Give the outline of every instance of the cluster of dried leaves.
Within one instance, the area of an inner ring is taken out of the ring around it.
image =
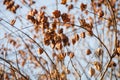
[[[14,0],[4,0],[3,3],[6,7],[6,9],[10,10],[11,12],[16,13],[16,11],[19,7],[19,5],[17,3],[16,6]]]
[[[0,47],[0,55],[4,57],[0,57],[1,60],[8,64],[8,65],[4,64],[0,62],[0,79],[10,80],[14,79],[19,80],[28,80],[32,77],[25,72],[20,69],[24,68],[29,65],[34,65],[34,69],[40,68],[45,73],[40,73],[38,79],[39,80],[69,80],[68,75],[72,75],[77,79],[85,79],[83,78],[82,77],[84,73],[87,79],[94,77],[94,79],[100,79],[101,80],[109,78],[114,79],[119,79],[120,77],[120,42],[119,38],[120,34],[119,27],[118,29],[120,19],[119,17],[120,5],[119,1],[115,0],[90,0],[90,4],[80,3],[78,8],[76,4],[77,3],[79,3],[79,0],[60,0],[56,0],[56,6],[57,8],[50,13],[52,14],[47,14],[47,8],[49,8],[50,7],[42,6],[40,10],[31,7],[38,2],[37,1],[29,0],[30,1],[25,0],[21,0],[23,6],[27,4],[30,9],[27,15],[26,16],[27,20],[32,24],[33,24],[32,29],[29,33],[23,31],[15,26],[14,26],[15,22],[17,25],[17,21],[18,20],[14,19],[9,22],[3,19],[2,20],[11,26],[15,27],[10,27],[17,30],[18,30],[26,36],[27,36],[27,38],[23,36],[23,38],[20,34],[18,38],[13,37],[11,34],[5,34],[4,38],[7,38],[7,41],[10,47],[11,48],[6,48],[4,44]],[[15,14],[18,8],[19,10],[19,4],[15,5],[15,4],[14,0],[4,0],[2,5],[5,5],[7,10],[11,11]],[[7,59],[8,55],[10,58],[10,52],[11,54],[14,50],[16,54],[16,60],[14,61]],[[92,48],[89,43],[88,44],[89,40],[90,39],[94,37],[96,41],[97,42],[92,41],[90,42],[93,46],[97,44],[99,46],[95,46],[95,48]],[[65,12],[58,8],[60,4],[66,8],[67,8],[67,11]],[[31,37],[27,34],[32,33]],[[9,69],[8,72],[5,68]],[[32,68],[29,70],[34,71]],[[81,60],[85,60],[82,63]],[[111,74],[112,75],[107,75],[107,74]],[[76,13],[80,13],[79,15]],[[21,20],[21,23],[23,26],[22,22]],[[87,44],[87,49],[86,47]]]

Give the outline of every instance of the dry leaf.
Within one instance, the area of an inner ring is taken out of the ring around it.
[[[92,77],[95,73],[95,69],[94,69],[91,67],[89,71],[89,75]]]
[[[73,45],[77,42],[76,41],[75,39],[72,39],[72,43]]]
[[[71,11],[69,10],[73,9],[73,5],[71,3],[68,7],[68,11]]]
[[[42,48],[38,48],[38,54],[42,54],[43,53],[43,49]]]
[[[82,32],[80,35],[81,38],[85,38],[85,32]]]
[[[79,35],[77,34],[75,34],[75,40],[78,41],[79,39]]]
[[[95,69],[99,71],[101,71],[102,67],[101,63],[97,61],[95,61],[94,64]]]
[[[11,20],[10,24],[13,26],[15,24],[16,20],[12,19],[14,20]]]
[[[120,56],[120,47],[117,48],[117,52]]]
[[[66,4],[67,0],[62,0],[61,3],[61,4],[65,5],[63,4]]]
[[[89,49],[87,49],[86,52],[87,55],[90,55],[91,54],[91,50]]]
[[[117,64],[113,61],[111,61],[109,65],[109,67],[116,67]]]
[[[95,54],[99,57],[103,54],[103,50],[101,48],[97,48],[97,51],[96,49]]]
[[[17,51],[20,53],[22,57],[24,57],[26,53],[22,50]]]
[[[80,7],[81,11],[84,11],[87,7],[87,5],[83,3],[81,3]]]
[[[98,17],[100,18],[104,16],[104,13],[101,9],[98,13]]]
[[[72,52],[70,52],[69,57],[72,58],[74,57],[74,53]]]
[[[57,56],[60,61],[64,60],[65,56],[65,54],[63,53],[58,54]]]
[[[70,22],[70,20],[67,13],[63,13],[61,16],[64,23],[69,22]]]
[[[61,16],[61,12],[59,10],[55,10],[53,13],[53,14],[55,18],[59,18]]]

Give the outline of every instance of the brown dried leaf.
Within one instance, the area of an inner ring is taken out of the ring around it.
[[[111,61],[109,65],[109,67],[116,67],[117,64],[113,61]]]
[[[64,23],[69,22],[70,22],[70,20],[67,13],[63,13],[61,16]]]
[[[42,54],[43,53],[43,49],[42,48],[38,48],[38,54]]]
[[[120,47],[118,47],[117,50],[118,55],[120,55]]]
[[[16,20],[12,19],[14,20],[11,20],[10,24],[13,26],[15,24]]]
[[[17,44],[17,42],[15,40],[11,39],[8,41],[14,46],[18,45]]]
[[[57,26],[56,22],[53,22],[52,25],[52,29],[54,29],[54,31],[57,27]]]
[[[86,52],[87,55],[90,55],[91,54],[91,50],[89,49],[87,49]]]
[[[87,7],[87,5],[83,3],[81,3],[80,7],[81,11],[84,11]]]
[[[59,18],[61,16],[61,12],[59,10],[55,10],[53,13],[53,14],[55,18]]]
[[[77,42],[76,41],[75,39],[72,39],[72,43],[73,45]]]
[[[59,29],[58,30],[58,34],[64,33],[63,32],[63,28]]]
[[[73,58],[74,57],[74,53],[72,52],[70,52],[69,55],[70,58]]]
[[[50,41],[45,39],[44,40],[44,44],[48,46],[49,44],[50,46]]]
[[[91,67],[89,71],[89,75],[92,77],[95,73],[95,69]]]
[[[85,38],[85,32],[82,32],[80,35],[81,38]]]
[[[104,12],[101,10],[99,10],[98,15],[99,19],[100,18],[104,16]]]
[[[57,50],[61,50],[62,48],[62,43],[61,42],[57,42],[55,45],[55,47]]]
[[[64,59],[66,55],[63,53],[58,54],[57,56],[60,61],[64,60]]]
[[[65,70],[66,74],[70,74],[70,70],[68,69]]]
[[[75,34],[75,40],[78,41],[79,39],[79,35],[77,34]]]
[[[94,64],[95,69],[99,71],[101,71],[102,67],[101,63],[97,61],[95,61]]]
[[[60,75],[60,76],[61,79],[65,79],[66,77],[65,71],[64,73],[63,71]]]
[[[103,50],[101,48],[97,48],[97,51],[96,49],[95,54],[99,57],[103,54]]]
[[[22,68],[25,64],[26,62],[26,59],[24,59],[21,64]]]
[[[17,51],[20,53],[22,57],[24,57],[26,53],[22,50]]]
[[[68,7],[68,11],[71,11],[69,10],[73,9],[73,4],[70,4]]]
[[[68,0],[62,0],[61,3],[61,4],[65,5],[67,1]]]

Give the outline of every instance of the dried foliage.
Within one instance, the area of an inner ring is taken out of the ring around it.
[[[0,40],[0,80],[31,80],[35,79],[36,80],[91,80],[119,80],[120,78],[120,27],[119,29],[120,23],[120,0],[85,0],[87,1],[81,0],[45,0],[41,1],[37,0],[2,0],[0,4],[1,5],[0,12],[0,35],[1,33]]]

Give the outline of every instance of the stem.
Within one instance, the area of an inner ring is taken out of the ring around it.
[[[25,80],[28,80],[28,78],[24,75],[17,69],[13,66],[12,65],[9,61],[1,57],[0,58],[0,59],[4,61],[9,64],[12,68],[14,70],[19,73],[22,77],[24,77]]]
[[[110,60],[107,64],[105,70],[102,75],[100,79],[101,80],[103,80],[103,78],[108,69],[109,65],[112,60],[112,58],[110,58]]]
[[[36,43],[37,46],[41,48],[42,48],[46,55],[52,63],[54,66],[55,64],[54,63],[48,54],[39,44],[40,43],[38,43],[32,38],[27,34],[15,26],[12,27],[18,30],[29,38],[35,43]],[[3,19],[2,20],[11,26],[12,26],[10,23]]]
[[[109,56],[110,57],[111,57],[110,53],[107,47],[102,41],[102,40],[93,33],[93,35],[97,40],[98,38],[98,40],[104,47],[106,49]],[[73,24],[75,26],[80,27],[89,32],[89,30],[88,30],[82,26],[77,25]]]
[[[81,76],[77,69],[75,67],[71,59],[70,59],[72,66],[73,67],[75,71],[78,75],[80,78],[80,80],[81,80]]]
[[[115,48],[115,53],[117,49],[117,27],[116,22],[117,24],[116,19],[113,9],[109,0],[107,0],[109,7],[108,7],[110,11],[111,15],[113,19],[112,18],[114,30],[115,40],[115,46],[114,44]]]

